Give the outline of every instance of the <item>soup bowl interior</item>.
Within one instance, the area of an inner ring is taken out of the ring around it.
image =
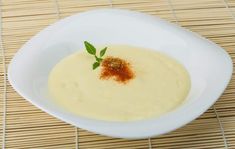
[[[36,106],[50,114],[64,121],[79,127],[98,133],[114,137],[129,138],[144,138],[159,135],[176,129],[188,123],[206,111],[218,98],[222,93],[230,80],[232,72],[232,63],[230,58],[224,50],[215,44],[205,39],[194,33],[155,17],[131,11],[114,9],[101,9],[78,14],[61,20],[43,30],[26,43],[17,53],[9,65],[8,76],[10,82],[15,90],[22,96]],[[181,62],[190,74],[191,82],[191,88],[187,98],[183,104],[174,110],[159,117],[139,121],[121,122],[111,122],[91,119],[69,113],[55,103],[50,98],[47,87],[48,75],[55,64],[65,57],[84,48],[82,43],[86,40],[96,45],[117,44],[123,44],[152,49],[166,54]]]

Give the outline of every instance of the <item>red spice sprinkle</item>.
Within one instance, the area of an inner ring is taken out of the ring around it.
[[[102,67],[101,74],[100,78],[103,79],[108,79],[112,78],[116,81],[123,83],[125,83],[131,79],[134,78],[134,74],[130,68],[130,64],[124,60],[119,58],[113,57],[108,57],[104,59],[103,60],[101,65]]]

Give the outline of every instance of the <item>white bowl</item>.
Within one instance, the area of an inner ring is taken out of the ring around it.
[[[8,70],[8,79],[16,91],[27,100],[44,111],[64,121],[84,129],[109,136],[124,138],[145,138],[163,134],[176,129],[188,123],[198,117],[210,107],[219,97],[223,92],[227,85],[232,75],[232,62],[228,54],[223,49],[212,42],[198,35],[173,24],[167,22],[156,17],[136,12],[116,9],[100,9],[86,12],[74,15],[61,20],[43,30],[26,43],[17,53],[12,60]],[[96,44],[125,44],[149,48],[166,53],[181,62],[186,68],[190,74],[192,86],[186,102],[173,111],[160,117],[138,121],[128,122],[112,122],[96,120],[78,116],[63,110],[50,100],[47,91],[47,83],[48,75],[53,66],[64,57],[83,48],[83,41],[86,40]]]

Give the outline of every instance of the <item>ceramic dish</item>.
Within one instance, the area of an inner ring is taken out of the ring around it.
[[[228,54],[223,49],[212,42],[196,34],[156,17],[132,11],[115,9],[101,9],[86,12],[74,15],[61,20],[55,23],[43,30],[27,42],[16,54],[9,65],[8,74],[8,78],[11,84],[19,94],[34,105],[46,112],[62,120],[75,126],[108,136],[124,138],[144,138],[163,134],[176,129],[188,123],[198,117],[210,107],[219,97],[223,92],[227,85],[231,77],[232,71],[232,62]],[[105,45],[106,44],[124,44],[148,48],[160,51],[176,59],[183,64],[190,74],[191,82],[191,90],[185,102],[175,110],[160,117],[138,121],[128,122],[115,122],[101,121],[78,116],[68,112],[60,108],[49,99],[47,88],[47,83],[48,75],[50,71],[56,63],[66,56],[83,48],[83,41],[89,41],[95,44]]]

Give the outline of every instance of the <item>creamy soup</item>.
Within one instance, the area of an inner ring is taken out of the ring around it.
[[[89,54],[84,50],[73,54],[60,61],[52,70],[49,76],[49,91],[53,100],[66,110],[81,116],[95,119],[113,121],[125,121],[138,120],[160,116],[172,110],[181,104],[185,99],[190,89],[190,78],[188,73],[184,67],[179,62],[164,54],[151,50],[123,45],[108,45],[107,51],[102,62],[109,58],[119,58],[124,61],[128,68],[129,78],[123,80],[117,76],[103,76],[105,69],[102,65],[93,70],[92,65],[95,61],[94,57]]]

